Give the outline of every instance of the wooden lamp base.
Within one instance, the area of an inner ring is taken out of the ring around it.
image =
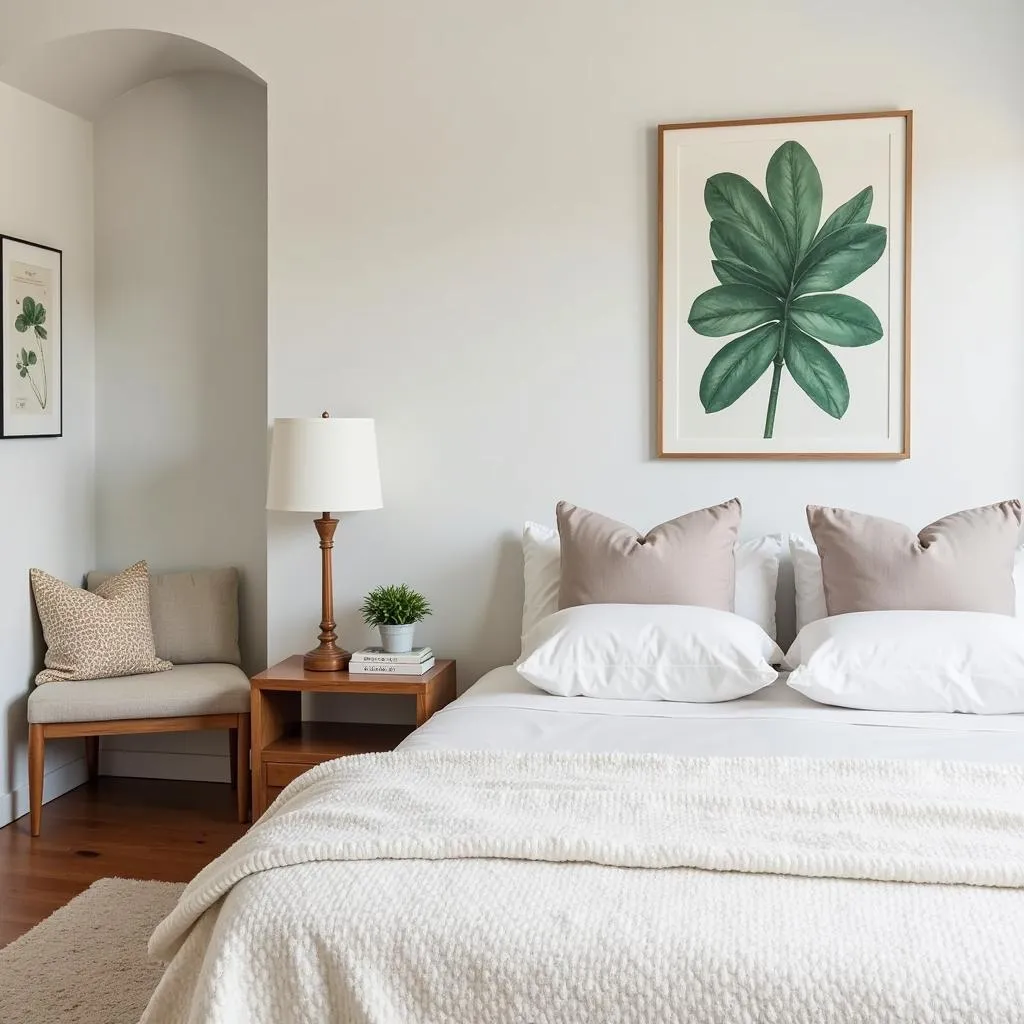
[[[319,536],[322,556],[322,619],[320,625],[319,646],[304,655],[303,666],[306,671],[322,672],[341,671],[346,670],[351,658],[351,653],[337,645],[336,624],[334,620],[332,562],[333,539],[339,521],[325,511],[320,519],[313,520]]]
[[[318,647],[306,653],[303,657],[303,668],[307,671],[342,671],[346,670],[351,659],[351,653],[335,644],[328,646],[322,643]]]

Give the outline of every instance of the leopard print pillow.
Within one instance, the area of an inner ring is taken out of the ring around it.
[[[30,580],[46,644],[45,669],[36,676],[36,684],[68,680],[87,680],[166,671],[174,666],[156,656],[149,606],[149,578],[147,562],[141,561],[107,580],[93,592],[72,586],[38,569],[30,569]]]

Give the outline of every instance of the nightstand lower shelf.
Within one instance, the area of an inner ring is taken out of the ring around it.
[[[393,725],[344,722],[321,722],[303,721],[289,726],[283,735],[263,747],[263,756],[266,761],[301,763],[311,765],[320,763],[324,760],[347,755],[391,750],[414,730],[414,725]]]
[[[311,768],[325,761],[344,756],[392,750],[413,731],[414,725],[395,725],[304,721],[290,724],[282,735],[263,748],[262,755],[263,778],[268,806],[286,785]]]

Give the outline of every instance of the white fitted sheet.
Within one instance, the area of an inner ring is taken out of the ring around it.
[[[862,711],[819,705],[786,686],[783,678],[759,692],[737,700],[712,705],[658,701],[628,701],[551,696],[524,681],[511,665],[493,670],[404,741],[403,749],[436,749],[547,750],[593,752],[644,752],[694,756],[795,756],[829,758],[913,758],[1024,763],[1024,715],[981,716],[960,714]]]

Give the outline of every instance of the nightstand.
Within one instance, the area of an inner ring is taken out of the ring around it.
[[[350,674],[346,672],[304,671],[302,656],[297,654],[251,678],[251,755],[253,819],[258,818],[286,785],[313,766],[341,756],[391,750],[413,731],[414,726],[302,721],[301,693],[386,694],[416,701],[416,728],[426,722],[434,712],[455,699],[456,666],[453,660],[439,660],[427,673],[417,676],[390,674]]]

